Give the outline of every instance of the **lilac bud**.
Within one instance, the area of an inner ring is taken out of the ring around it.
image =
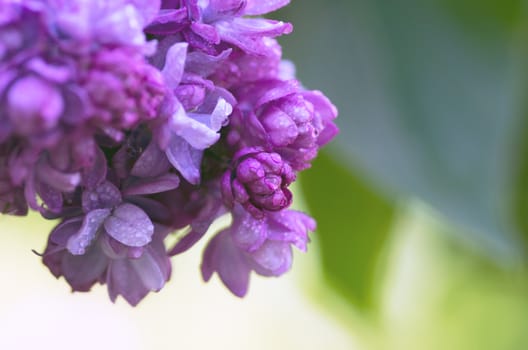
[[[222,193],[226,202],[231,205],[235,202],[241,203],[247,211],[256,217],[263,217],[262,210],[277,211],[287,207],[291,204],[292,199],[292,195],[287,187],[294,181],[296,177],[291,167],[285,163],[279,154],[265,152],[257,148],[243,149],[234,158],[234,169],[225,173],[222,180]]]

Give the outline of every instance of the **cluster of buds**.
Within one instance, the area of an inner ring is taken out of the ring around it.
[[[305,251],[309,232],[315,230],[315,221],[304,213],[289,209],[293,197],[288,187],[296,178],[297,173],[309,167],[319,148],[331,140],[339,131],[333,122],[338,111],[320,91],[306,91],[295,79],[292,64],[282,60],[280,47],[275,38],[292,31],[291,24],[258,17],[285,6],[290,0],[0,0],[0,211],[5,214],[26,215],[29,209],[39,211],[45,219],[59,219],[42,254],[43,262],[56,277],[64,277],[74,291],[88,291],[96,283],[106,284],[112,301],[120,295],[134,306],[152,291],[159,291],[171,276],[171,256],[185,252],[207,234],[212,224],[223,215],[232,215],[231,225],[211,238],[204,253],[201,271],[206,281],[216,272],[224,283],[236,296],[246,295],[251,271],[264,276],[280,276],[291,267],[293,246]],[[166,246],[166,237],[176,232],[182,235],[174,246]]]

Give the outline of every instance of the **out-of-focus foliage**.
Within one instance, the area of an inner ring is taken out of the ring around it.
[[[399,218],[387,259],[388,267],[385,276],[382,313],[383,325],[377,336],[383,341],[379,349],[394,350],[439,350],[443,349],[458,350],[524,350],[528,341],[528,280],[525,273],[497,266],[495,261],[466,245],[460,245],[449,232],[458,229],[448,224],[432,211],[420,204],[412,203]]]
[[[322,153],[314,163],[314,167],[303,174],[301,184],[308,207],[318,222],[317,240],[321,250],[321,263],[327,281],[337,289],[343,297],[364,310],[375,307],[378,295],[376,276],[379,258],[387,239],[395,217],[395,205],[382,197],[339,162],[326,153]]]
[[[338,120],[341,130],[333,160],[325,159],[320,163],[342,164],[340,181],[318,169],[307,175],[305,190],[309,207],[321,223],[318,231],[327,277],[361,303],[370,298],[361,294],[372,289],[364,280],[380,255],[372,250],[366,253],[370,260],[361,255],[333,255],[332,266],[326,259],[333,254],[329,249],[343,251],[355,249],[349,237],[385,237],[388,233],[380,233],[386,219],[382,214],[375,234],[358,230],[379,207],[370,212],[368,206],[359,212],[354,194],[360,183],[375,183],[399,195],[418,197],[434,207],[451,222],[461,227],[455,234],[497,262],[512,266],[526,259],[528,230],[528,102],[528,5],[522,0],[348,0],[334,1],[296,0],[280,16],[296,24],[296,32],[283,40],[285,56],[294,60],[307,87],[318,86],[327,93],[341,111]],[[314,190],[335,182],[341,184],[340,209],[335,208],[327,192]],[[383,245],[372,242],[369,248],[381,249]],[[346,264],[350,275],[339,269]],[[358,167],[365,178],[355,176]],[[345,167],[351,172],[345,181]],[[336,216],[330,219],[332,208]],[[325,224],[333,220],[335,226]]]

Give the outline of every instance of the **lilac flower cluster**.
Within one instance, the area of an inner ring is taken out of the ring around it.
[[[150,291],[159,291],[171,275],[170,256],[185,252],[201,239],[220,216],[231,214],[231,224],[211,239],[204,253],[201,271],[206,281],[216,272],[224,283],[236,296],[246,295],[251,271],[264,276],[280,276],[291,267],[293,245],[304,252],[315,221],[305,214],[288,209],[293,197],[288,187],[296,178],[296,174],[309,166],[319,149],[337,134],[336,109],[321,92],[305,90],[294,78],[293,65],[281,59],[281,48],[274,38],[292,31],[291,24],[259,17],[286,5],[290,0],[0,0],[0,212],[24,216],[30,208],[39,211],[44,218],[61,220],[49,236],[47,247],[42,255],[44,263],[56,277],[63,276],[75,291],[88,291],[97,282],[107,285],[111,300],[120,295],[134,306]],[[183,235],[173,247],[165,247],[166,237],[173,232]]]

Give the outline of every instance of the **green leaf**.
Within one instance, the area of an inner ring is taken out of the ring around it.
[[[296,62],[299,77],[307,87],[321,89],[335,102],[341,112],[338,122],[342,131],[337,140],[343,161],[368,173],[371,178],[401,193],[422,198],[463,229],[459,230],[465,241],[477,244],[495,257],[514,261],[524,253],[524,246],[519,243],[520,232],[515,217],[517,202],[511,198],[528,191],[518,187],[517,163],[521,153],[517,143],[523,136],[526,75],[522,73],[528,61],[525,50],[528,16],[522,0],[357,0],[324,2],[315,0],[294,1],[281,17],[294,23],[296,32],[283,40],[284,55]]]
[[[328,153],[324,152],[319,155],[312,168],[302,173],[301,184],[309,211],[317,220],[316,240],[320,248],[324,277],[342,296],[363,311],[370,311],[376,307],[378,285],[375,278],[380,257],[392,226],[395,211],[394,204],[381,196],[370,186]]]

